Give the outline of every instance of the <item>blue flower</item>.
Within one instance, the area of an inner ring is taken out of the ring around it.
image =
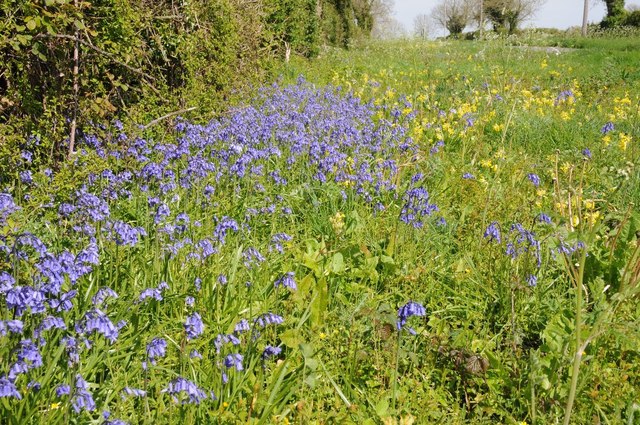
[[[295,273],[293,272],[288,272],[275,281],[274,285],[277,289],[280,286],[294,290],[298,289],[296,284],[295,277]]]
[[[243,252],[244,264],[249,270],[255,266],[256,266],[265,261],[265,259],[258,250],[252,247],[249,247]]]
[[[96,308],[94,308],[85,314],[84,319],[77,323],[75,328],[77,333],[84,334],[89,334],[93,332],[100,333],[112,343],[117,340],[119,333],[119,328],[115,326],[105,313]]]
[[[165,339],[161,338],[154,338],[146,347],[147,356],[151,362],[151,363],[155,365],[155,360],[158,358],[164,357],[166,354],[167,343]]]
[[[243,370],[243,366],[242,361],[243,361],[243,357],[240,353],[236,353],[234,354],[230,354],[225,357],[224,364],[227,368],[230,368],[235,367],[236,371],[241,371]]]
[[[214,342],[214,346],[216,347],[216,351],[219,353],[221,349],[224,344],[231,343],[234,345],[239,345],[240,341],[235,335],[231,334],[218,334],[215,339]]]
[[[183,394],[188,396],[188,400],[184,400],[183,403],[191,402],[192,403],[198,404],[202,401],[207,398],[206,392],[200,388],[194,383],[182,377],[177,377],[169,383],[167,388],[162,390],[162,392],[166,392],[171,395],[175,402],[178,402],[178,395]]]
[[[589,148],[584,148],[581,153],[586,159],[590,159],[592,158],[592,154]]]
[[[11,397],[21,399],[22,397],[17,388],[15,384],[5,377],[0,377],[0,397]]]
[[[289,235],[285,233],[279,233],[272,236],[270,245],[269,250],[275,250],[282,254],[284,251],[284,247],[283,249],[282,243],[291,241],[292,237]]]
[[[429,195],[425,188],[410,188],[405,194],[403,198],[405,203],[400,214],[400,220],[407,224],[411,224],[414,228],[419,228],[423,227],[423,223],[422,218],[430,215],[438,210],[437,205],[429,203]]]
[[[16,334],[23,334],[24,323],[20,320],[0,320],[0,336],[5,336],[7,333],[7,331]]]
[[[498,243],[502,242],[501,241],[501,236],[500,229],[498,223],[494,221],[487,228],[484,233],[484,238],[488,238],[490,242],[495,240]]]
[[[611,122],[607,122],[600,130],[603,135],[615,130],[614,124]]]
[[[536,218],[537,221],[541,223],[551,224],[552,223],[552,219],[548,215],[544,213],[540,213]]]
[[[124,399],[124,395],[128,396],[139,397],[145,397],[147,394],[147,392],[141,389],[132,388],[128,387],[126,387],[121,391],[124,393],[123,396]]]
[[[92,298],[92,302],[95,307],[100,307],[105,302],[107,298],[111,298],[118,299],[118,294],[114,290],[108,287],[100,288]]]
[[[250,330],[250,326],[249,322],[245,319],[243,319],[235,325],[234,329],[234,333],[238,334],[246,332]]]
[[[528,179],[532,182],[535,187],[539,187],[540,183],[540,179],[538,175],[534,173],[529,173],[527,176]]]
[[[188,341],[196,338],[203,333],[204,329],[204,325],[200,315],[196,312],[189,316],[188,316],[184,325]]]
[[[76,380],[75,389],[72,400],[72,406],[75,412],[79,413],[83,410],[92,411],[96,409],[96,405],[91,393],[87,390],[88,386],[85,380],[80,375],[76,375]]]
[[[271,357],[277,356],[281,353],[282,349],[279,347],[274,347],[270,345],[267,345],[263,351],[262,356],[261,356],[263,360],[267,360]]]
[[[284,319],[280,316],[270,312],[269,312],[257,317],[254,321],[255,323],[264,328],[268,325],[273,324],[280,324],[284,322]]]
[[[426,310],[422,304],[413,301],[409,301],[408,303],[401,307],[398,311],[398,319],[396,323],[398,331],[402,330],[406,324],[408,318],[412,316],[426,316]],[[411,327],[407,327],[407,329],[410,333],[415,335],[415,331]]]
[[[55,392],[57,397],[60,397],[64,395],[69,395],[71,392],[71,388],[69,385],[63,384],[61,384],[57,386]]]
[[[0,293],[5,293],[11,289],[12,289],[15,283],[15,279],[8,273],[4,271],[0,272]]]

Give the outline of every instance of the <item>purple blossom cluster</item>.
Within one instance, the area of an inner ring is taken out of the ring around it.
[[[43,226],[7,224],[17,222],[26,208],[13,193],[0,193],[0,341],[9,348],[0,362],[0,397],[19,399],[47,384],[56,397],[66,399],[73,412],[96,411],[114,386],[122,397],[147,397],[148,364],[166,371],[175,366],[167,341],[181,341],[190,361],[216,365],[220,376],[242,372],[251,365],[249,347],[265,347],[253,354],[265,361],[282,355],[282,349],[271,340],[285,317],[270,311],[257,311],[234,319],[233,331],[215,322],[207,310],[194,311],[194,306],[203,306],[212,286],[236,285],[235,272],[221,269],[219,279],[206,274],[213,264],[224,263],[228,251],[233,248],[249,273],[283,255],[295,236],[274,228],[263,241],[255,239],[257,226],[299,214],[285,195],[289,182],[302,180],[338,188],[344,198],[359,199],[379,212],[383,195],[404,202],[401,221],[421,228],[424,219],[437,210],[425,188],[413,187],[402,197],[397,186],[399,161],[412,160],[419,149],[409,136],[400,110],[391,111],[392,119],[377,119],[378,108],[336,88],[316,89],[302,80],[296,85],[283,88],[276,85],[262,89],[253,103],[203,125],[177,120],[175,138],[156,142],[123,134],[119,124],[107,139],[87,132],[80,142],[76,165],[91,172],[64,196],[51,193],[50,202],[29,217]],[[107,358],[122,349],[123,336],[145,331],[138,352],[140,380],[124,388],[107,376],[80,375],[75,372],[44,379],[55,352],[74,372],[92,358]],[[216,397],[190,380],[175,375],[165,376],[160,388],[149,389],[149,394],[162,390],[178,403],[199,403]],[[168,273],[141,276],[137,269],[142,250],[151,250],[164,267],[179,270],[178,276]],[[158,329],[149,331],[138,323],[143,314],[153,319],[179,299],[181,312],[174,325],[157,320]],[[42,175],[23,168],[17,173],[23,191],[38,190],[43,193]],[[272,285],[297,290],[294,271],[280,275]],[[220,204],[249,196],[257,200],[236,210],[223,208]],[[22,164],[30,165],[33,155],[27,149],[21,153]],[[134,257],[129,270],[117,262]],[[182,278],[195,283],[182,293]],[[56,173],[47,169],[44,174],[51,182]],[[56,237],[43,229],[56,226]],[[212,339],[215,350],[202,349]],[[105,423],[121,423],[110,419],[106,408]],[[269,187],[277,189],[278,194],[266,193]]]

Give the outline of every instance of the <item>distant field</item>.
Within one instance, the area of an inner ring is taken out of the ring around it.
[[[230,106],[228,113],[204,125],[178,120],[174,133],[125,131],[116,122],[85,138],[75,162],[57,170],[33,169],[27,145],[15,168],[16,184],[0,192],[0,423],[190,423],[367,424],[492,423],[531,424],[570,423],[638,423],[640,416],[640,59],[640,39],[563,39],[542,41],[516,40],[370,43],[350,50],[328,49],[312,62],[295,57],[283,68],[278,82],[256,90],[255,98]],[[576,49],[557,54],[529,47],[550,45]]]

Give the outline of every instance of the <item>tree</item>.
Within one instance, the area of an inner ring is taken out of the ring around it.
[[[415,17],[413,22],[414,26],[414,35],[419,38],[423,39],[427,39],[429,37],[431,30],[431,20],[428,15],[424,14],[420,14]]]
[[[608,28],[616,26],[622,24],[624,20],[626,15],[625,4],[625,0],[603,0],[606,6],[607,12],[606,16],[601,23],[601,26]]]
[[[584,0],[583,13],[583,17],[581,33],[583,37],[586,37],[587,35],[588,13],[589,9],[589,0]]]
[[[495,31],[506,31],[510,34],[513,34],[523,22],[533,17],[545,0],[484,0],[484,13],[491,23]]]
[[[468,0],[444,0],[432,10],[431,15],[436,24],[445,29],[452,35],[459,35],[466,27],[471,19],[472,13],[472,3]]]

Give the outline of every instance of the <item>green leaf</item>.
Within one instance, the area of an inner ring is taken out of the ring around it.
[[[341,273],[345,271],[344,256],[339,252],[333,255],[331,262],[331,270],[332,272],[337,274]]]
[[[375,409],[376,414],[380,417],[383,417],[388,416],[389,404],[389,402],[387,398],[383,398],[376,404]]]
[[[302,341],[300,337],[299,333],[297,329],[288,329],[279,336],[281,340],[284,345],[290,348],[295,348],[300,345]]]
[[[324,314],[327,308],[328,302],[328,289],[326,280],[323,278],[316,282],[315,295],[312,301],[311,310],[311,322],[313,326],[321,326],[324,321]]]
[[[32,31],[37,27],[37,23],[34,19],[30,18],[26,22],[26,28],[31,31]]]

